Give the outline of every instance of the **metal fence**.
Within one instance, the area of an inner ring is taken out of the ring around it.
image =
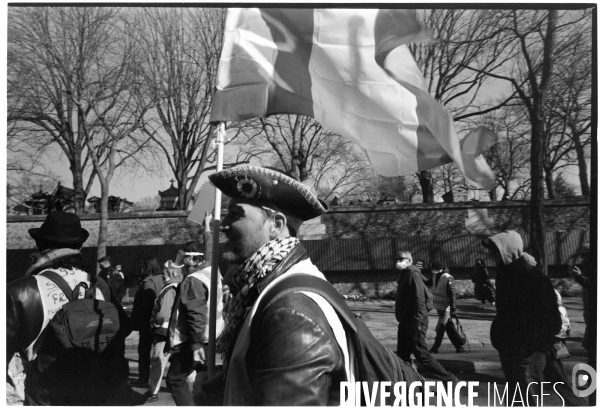
[[[488,252],[480,242],[487,236],[479,235],[460,235],[456,236],[424,236],[309,240],[302,242],[308,251],[312,261],[324,272],[384,270],[393,268],[397,251],[410,250],[414,259],[421,258],[428,264],[436,260],[442,261],[447,267],[473,267],[476,258],[483,258],[488,265],[493,265]],[[182,245],[148,245],[107,247],[107,254],[111,256],[113,263],[122,265],[124,273],[130,277],[139,276],[141,260],[148,256],[155,256],[161,263],[174,258]],[[589,242],[589,232],[585,231],[546,233],[548,265],[576,264],[580,262],[578,255],[583,243]],[[30,265],[29,255],[36,251],[29,249],[7,249],[7,281],[22,276]],[[82,250],[88,262],[96,263],[96,247],[89,247]],[[521,232],[526,250],[529,250],[529,236]],[[228,269],[229,265],[221,260],[219,265],[223,274]]]

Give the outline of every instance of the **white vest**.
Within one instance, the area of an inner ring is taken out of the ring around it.
[[[434,288],[433,292],[434,298],[434,308],[438,310],[450,310],[450,300],[448,296],[447,289],[447,283],[451,275],[447,273],[443,273],[439,278],[436,285],[435,280],[438,275],[437,274],[433,276]]]
[[[209,292],[209,298],[207,299],[206,310],[206,321],[203,339],[203,343],[207,343],[209,339],[210,298],[211,288],[211,267],[207,267],[188,275],[188,276],[196,279],[202,282]],[[224,327],[223,312],[223,302],[222,277],[219,270],[218,274],[217,289],[216,332],[216,336],[218,338]],[[180,319],[179,308],[174,308],[177,312],[176,316],[177,324],[173,336],[173,347],[187,340],[187,325],[185,319]]]

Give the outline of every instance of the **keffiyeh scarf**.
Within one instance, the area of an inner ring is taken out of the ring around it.
[[[60,249],[54,249],[40,255],[32,266],[26,271],[25,276],[33,275],[34,274],[53,265],[56,261],[65,257],[73,255],[79,255],[80,251],[75,249],[65,248]]]
[[[217,352],[225,355],[224,369],[226,370],[237,339],[246,317],[259,295],[257,286],[261,280],[268,276],[273,270],[289,253],[300,241],[294,236],[280,239],[275,239],[266,244],[240,265],[233,277],[232,281],[238,292],[229,303],[224,311],[225,326],[217,342]]]

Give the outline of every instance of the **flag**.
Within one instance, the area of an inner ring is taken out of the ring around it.
[[[206,182],[202,187],[198,194],[197,198],[187,218],[199,224],[204,224],[205,214],[206,212],[210,213],[214,208],[216,192],[215,188],[210,182]]]
[[[428,93],[424,79],[406,43],[430,41],[430,36],[423,30],[410,10],[334,9],[229,9],[226,18],[224,43],[217,76],[217,88],[211,111],[211,121],[232,121],[284,113],[311,116],[323,126],[354,142],[362,148],[377,172],[385,176],[405,175],[432,168],[454,161],[470,183],[490,191],[495,185],[494,174],[475,144],[488,145],[497,138],[488,129],[478,129],[476,138],[471,135],[459,139],[449,112]]]

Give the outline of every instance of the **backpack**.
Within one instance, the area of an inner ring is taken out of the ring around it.
[[[456,326],[451,317],[446,324],[445,329],[449,339],[454,346],[458,347],[462,346],[467,343],[467,338],[459,321],[458,318],[453,319],[456,321]]]
[[[298,292],[313,292],[323,297],[335,310],[345,328],[347,335],[354,345],[357,363],[356,374],[356,381],[367,382],[372,389],[374,382],[391,382],[392,388],[396,382],[406,382],[406,392],[411,382],[424,382],[423,377],[417,373],[411,364],[402,360],[390,349],[384,346],[376,339],[360,316],[350,310],[341,296],[330,283],[314,276],[303,274],[298,274],[290,276],[276,284],[261,300],[252,323],[252,337],[257,336],[258,328],[253,325],[260,325],[260,319],[265,310],[275,301],[287,293]],[[392,389],[390,395],[387,399],[386,405],[393,405],[395,398]],[[361,390],[361,405],[366,405],[367,403]],[[380,396],[375,396],[375,406],[379,406]]]
[[[108,301],[96,300],[94,296],[99,279],[92,276],[90,289],[83,281],[73,291],[59,274],[51,271],[46,271],[37,275],[47,278],[58,286],[69,300],[54,315],[40,337],[43,341],[36,359],[37,365],[31,368],[26,381],[26,394],[30,404],[41,405],[102,405],[112,396],[120,384],[127,379],[128,365],[124,357],[125,339],[131,331],[124,310]],[[87,289],[84,298],[78,299],[81,286]]]

